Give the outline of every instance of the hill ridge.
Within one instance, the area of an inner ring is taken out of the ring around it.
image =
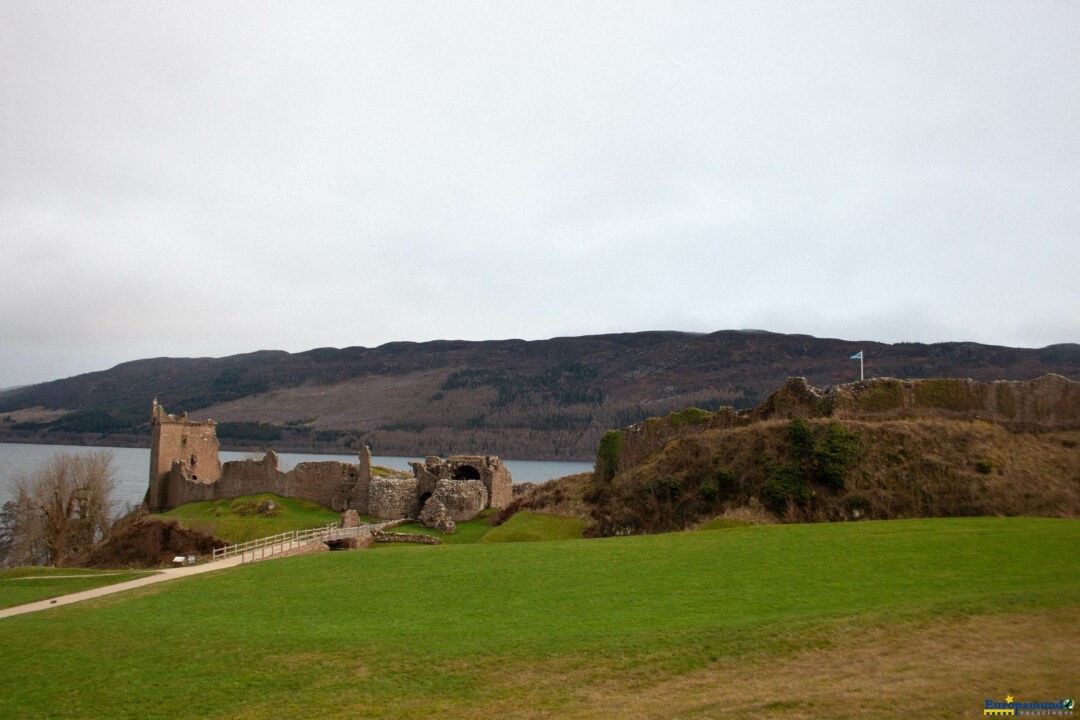
[[[534,459],[590,459],[604,430],[693,405],[711,410],[727,405],[754,408],[791,375],[803,376],[819,387],[849,382],[859,371],[848,356],[862,349],[868,374],[910,378],[969,377],[977,380],[1024,379],[1052,373],[1080,381],[1080,345],[1065,343],[1038,349],[1011,348],[970,342],[889,344],[742,330],[724,330],[705,334],[659,331],[523,340],[392,342],[375,347],[317,348],[298,353],[267,349],[219,358],[152,358],[128,361],[113,368],[0,393],[0,440],[28,442],[94,442],[110,444],[145,444],[150,403],[155,397],[177,411],[220,421],[223,447],[242,450],[260,449],[269,443],[282,450],[344,452],[367,442],[380,454],[479,452]]]

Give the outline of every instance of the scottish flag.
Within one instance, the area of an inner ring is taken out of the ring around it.
[[[862,359],[863,355],[862,351],[860,351],[856,353],[852,355],[851,355],[849,359]]]

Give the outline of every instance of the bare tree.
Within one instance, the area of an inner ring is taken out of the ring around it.
[[[17,477],[12,485],[14,500],[5,504],[0,518],[3,528],[0,539],[4,541],[7,564],[47,564],[62,566],[74,555],[102,538],[108,527],[113,507],[112,495],[115,485],[111,452],[98,451],[83,455],[58,453],[29,475]]]

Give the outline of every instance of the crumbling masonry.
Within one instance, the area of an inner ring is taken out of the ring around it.
[[[356,464],[334,461],[300,463],[287,473],[279,470],[277,455],[270,449],[263,458],[220,463],[215,421],[189,421],[185,414],[171,416],[155,400],[152,407],[151,427],[152,433],[149,484],[145,501],[151,512],[162,512],[187,503],[266,492],[309,500],[339,512],[351,509],[360,514],[387,519],[418,517],[427,503],[429,513],[440,514],[456,522],[469,520],[488,507],[504,508],[512,501],[512,475],[497,456],[454,455],[445,460],[432,456],[421,462],[412,462],[413,474],[379,475],[372,472],[370,449],[364,447]]]

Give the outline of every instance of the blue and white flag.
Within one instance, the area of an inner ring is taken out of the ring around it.
[[[863,359],[863,355],[862,351],[860,351],[856,353],[852,355],[851,355],[849,359]]]

